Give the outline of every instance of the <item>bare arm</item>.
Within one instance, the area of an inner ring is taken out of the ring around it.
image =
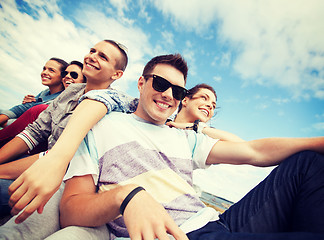
[[[244,140],[234,134],[221,130],[214,128],[210,127],[207,127],[203,128],[202,132],[210,137],[215,139],[219,139],[223,141],[242,142],[244,142]],[[180,129],[184,129],[189,128],[193,126],[193,123],[184,123],[172,122],[168,122],[165,124],[171,127],[175,127]]]
[[[3,179],[15,179],[17,178],[28,168],[38,159],[38,154],[23,158],[18,160],[3,164],[0,168],[0,178]]]
[[[99,226],[113,220],[120,215],[119,210],[121,204],[125,198],[136,186],[134,185],[128,185],[116,188],[106,192],[100,193],[95,193],[95,186],[90,175],[79,177],[74,177],[66,182],[66,183],[60,206],[60,222],[62,227],[73,225],[84,226]],[[186,235],[178,227],[165,210],[162,205],[157,202],[145,191],[140,191],[131,199],[126,208],[124,214],[124,220],[131,239],[168,239],[167,232],[174,236],[177,239],[187,239]]]
[[[10,161],[15,159],[21,155],[29,150],[28,146],[27,145],[21,138],[17,137],[16,137],[10,141],[6,144],[0,149],[0,164],[2,164]]]
[[[242,142],[246,141],[242,139],[236,135],[222,130],[209,127],[205,127],[202,131],[202,132],[210,137],[215,139],[219,139],[223,141],[241,142]]]
[[[227,142],[217,142],[212,149],[207,159],[206,163],[209,164],[223,163],[232,164],[248,164],[256,166],[270,166],[277,165],[286,158],[295,153],[305,150],[309,150],[316,151],[320,153],[324,153],[324,137],[316,137],[312,138],[274,138],[260,139],[241,143]]]
[[[91,100],[83,100],[78,106],[73,113],[66,127],[56,143],[50,151],[41,160],[36,162],[22,174],[17,179],[9,188],[11,195],[10,202],[13,208],[12,210],[12,214],[17,214],[28,204],[29,206],[16,218],[16,222],[19,223],[23,221],[33,213],[37,208],[39,213],[41,213],[43,208],[52,195],[56,192],[60,185],[68,165],[81,142],[90,129],[106,114],[107,109],[103,103]],[[21,200],[22,196],[27,197],[23,203]]]

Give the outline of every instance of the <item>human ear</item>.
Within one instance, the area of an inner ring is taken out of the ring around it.
[[[117,70],[112,77],[113,80],[116,80],[122,77],[124,72],[121,70]]]
[[[189,99],[190,98],[186,97],[182,100],[182,107],[186,107],[187,103],[188,104]]]
[[[141,76],[138,81],[138,84],[137,84],[139,92],[140,92],[141,95],[142,92],[146,81],[145,78],[142,76]]]

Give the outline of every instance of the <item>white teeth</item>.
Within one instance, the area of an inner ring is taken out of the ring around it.
[[[208,115],[209,114],[207,110],[203,109],[199,111],[203,112],[207,117]]]
[[[89,68],[94,69],[95,69],[95,67],[89,64],[86,64]]]
[[[168,104],[164,104],[159,102],[157,102],[157,106],[158,105],[163,108],[167,108],[170,106]]]

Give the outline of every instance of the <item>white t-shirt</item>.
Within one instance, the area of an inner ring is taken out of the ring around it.
[[[192,176],[194,168],[203,168],[208,167],[205,163],[211,149],[217,141],[203,134],[198,134],[191,130],[186,131],[168,127],[168,126],[149,123],[133,114],[128,114],[113,112],[104,117],[88,134],[81,144],[70,164],[69,168],[64,178],[66,180],[73,177],[91,174],[100,191],[107,191],[119,185],[124,185],[132,183],[144,187],[156,200],[162,204],[170,215],[178,225],[182,225],[185,232],[193,231],[218,218],[218,213],[210,208],[206,208],[193,189]],[[111,239],[118,237],[127,237],[128,233],[123,221],[123,217],[120,217],[108,224],[111,234]]]

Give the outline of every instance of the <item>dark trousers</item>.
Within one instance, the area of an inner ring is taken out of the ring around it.
[[[324,155],[309,151],[305,151],[296,154],[288,158],[272,171],[268,177],[252,190],[243,198],[220,216],[220,220],[208,224],[202,228],[187,234],[190,239],[194,239],[207,240],[211,239],[230,240],[260,240],[281,239],[286,240],[291,239],[295,240],[300,239],[312,239],[317,240],[324,239]]]

